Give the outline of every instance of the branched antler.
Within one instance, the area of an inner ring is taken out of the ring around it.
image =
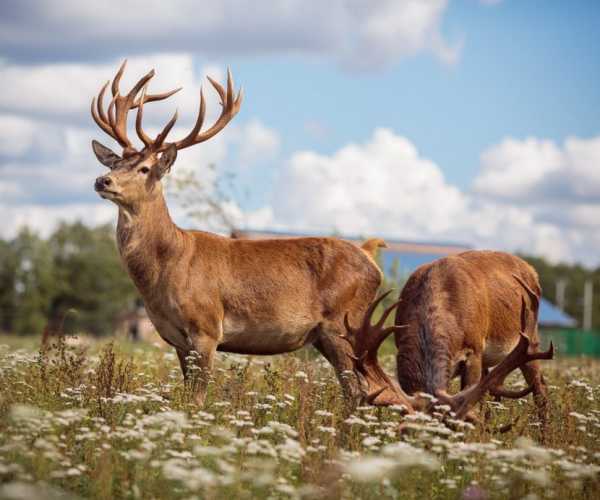
[[[92,100],[91,109],[92,117],[99,127],[112,137],[126,150],[133,150],[131,142],[127,135],[127,116],[129,111],[138,107],[143,104],[141,99],[136,99],[138,94],[155,74],[154,70],[152,70],[140,79],[133,87],[127,95],[121,96],[119,89],[119,84],[126,66],[127,60],[125,60],[120,67],[112,82],[111,87],[112,99],[109,105],[108,114],[105,113],[103,104],[105,91],[111,81],[107,81],[100,91],[98,97]],[[182,88],[180,88],[164,93],[145,96],[144,102],[164,100],[177,92]]]
[[[384,326],[387,319],[393,310],[399,305],[401,301],[397,301],[386,309],[376,324],[371,324],[372,316],[377,306],[393,290],[389,290],[373,301],[365,313],[361,325],[355,329],[349,324],[348,313],[344,318],[344,324],[347,331],[343,338],[349,342],[353,349],[355,366],[355,372],[367,388],[366,402],[379,406],[383,406],[395,404],[404,405],[410,413],[414,410],[411,399],[393,379],[388,376],[378,363],[377,355],[379,347],[388,336],[405,328],[405,325]]]
[[[211,127],[202,133],[201,129],[205,118],[206,102],[201,88],[200,93],[200,106],[197,120],[191,132],[181,140],[170,143],[164,141],[176,122],[178,115],[177,111],[155,139],[151,139],[142,129],[143,108],[146,103],[165,99],[178,92],[181,88],[159,94],[146,94],[147,84],[155,74],[154,69],[141,78],[133,87],[127,95],[121,96],[119,90],[119,84],[127,63],[125,59],[111,83],[112,98],[106,113],[104,109],[104,95],[110,81],[106,82],[100,91],[98,96],[92,100],[91,109],[92,117],[99,127],[118,142],[124,149],[124,155],[137,153],[127,135],[127,116],[130,110],[138,108],[136,119],[136,131],[140,139],[144,144],[144,150],[156,153],[163,152],[173,144],[179,150],[208,140],[224,128],[239,111],[243,98],[242,89],[235,95],[232,75],[228,69],[227,89],[208,76],[210,82],[220,96],[222,109],[219,117]]]

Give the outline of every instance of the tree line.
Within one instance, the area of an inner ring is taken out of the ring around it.
[[[579,264],[552,264],[543,258],[531,256],[521,256],[537,270],[542,288],[543,296],[551,302],[555,304],[557,300],[557,282],[564,281],[564,311],[576,320],[581,328],[584,308],[584,287],[586,281],[591,281],[593,285],[592,310],[592,328],[600,331],[600,267],[589,269]]]
[[[63,223],[45,240],[25,227],[14,239],[0,241],[0,331],[18,334],[40,334],[47,325],[53,330],[62,329],[69,334],[83,332],[99,335],[113,333],[119,315],[132,308],[137,294],[120,262],[115,243],[113,227],[109,225],[93,228],[87,227],[80,223]]]
[[[83,332],[100,335],[113,333],[120,317],[134,308],[138,295],[120,261],[114,238],[114,228],[110,225],[90,228],[80,223],[62,223],[46,240],[27,228],[21,230],[17,236],[9,240],[0,240],[0,331],[18,334],[40,334],[46,326],[69,333]],[[565,312],[575,318],[580,325],[583,312],[583,288],[585,280],[592,280],[595,285],[593,305],[593,326],[600,329],[600,268],[587,269],[579,265],[552,264],[539,257],[524,256],[538,271],[545,298],[554,303],[556,298],[556,282],[565,280]],[[392,269],[384,287],[398,287],[405,280]]]

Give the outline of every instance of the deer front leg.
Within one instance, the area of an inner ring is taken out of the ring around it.
[[[548,414],[548,406],[547,387],[539,365],[539,361],[532,361],[522,366],[521,371],[528,385],[533,388],[534,401],[537,407],[538,417],[543,425],[547,424]]]
[[[222,334],[219,319],[212,317],[196,317],[185,330],[188,349],[176,349],[185,382],[191,384],[195,402],[200,406],[204,405],[208,385],[212,371],[217,347]]]
[[[466,388],[479,382],[482,376],[482,359],[480,354],[474,353],[470,353],[467,358],[465,362],[464,369],[461,375],[461,390],[464,390]]]
[[[327,329],[321,328],[317,341],[313,344],[318,351],[326,358],[333,367],[335,371],[342,388],[346,401],[351,409],[355,408],[362,400],[365,395],[354,369],[354,362],[348,350],[349,346],[347,342],[341,338],[341,333]]]
[[[200,333],[194,333],[189,336],[194,349],[189,351],[182,365],[183,374],[186,381],[191,380],[193,384],[193,390],[195,402],[200,406],[204,404],[206,396],[208,384],[212,373],[215,355],[218,343],[216,339],[206,334]]]

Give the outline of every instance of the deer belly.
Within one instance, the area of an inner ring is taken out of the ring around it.
[[[311,333],[316,327],[316,322],[301,321],[293,322],[284,326],[275,324],[271,325],[249,325],[244,322],[231,320],[226,318],[223,325],[223,338],[218,347],[218,351],[230,352],[242,354],[277,354],[294,351],[302,347],[311,341]]]
[[[483,352],[483,367],[492,367],[500,363],[512,350],[518,342],[518,338],[514,339],[505,339],[502,341],[496,339],[492,340],[488,339]]]

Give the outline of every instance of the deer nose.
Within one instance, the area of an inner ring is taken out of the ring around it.
[[[96,179],[95,184],[95,189],[100,190],[105,188],[111,185],[112,184],[112,180],[107,176],[101,176]]]

